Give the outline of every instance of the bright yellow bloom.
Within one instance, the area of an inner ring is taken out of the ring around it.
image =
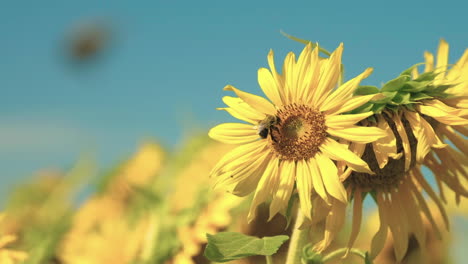
[[[310,220],[312,208],[311,196],[314,191],[329,204],[345,205],[347,201],[346,191],[339,179],[338,170],[333,160],[342,160],[353,170],[370,173],[368,165],[345,145],[338,142],[337,139],[344,139],[351,142],[368,143],[386,136],[380,128],[355,126],[358,122],[374,113],[370,112],[359,114],[342,114],[356,108],[374,98],[375,95],[357,96],[353,97],[353,92],[360,82],[372,72],[371,68],[337,88],[341,70],[342,43],[327,59],[319,59],[318,49],[309,44],[304,49],[296,62],[295,53],[289,53],[285,59],[282,74],[277,73],[274,63],[272,50],[267,57],[270,69],[262,68],[258,70],[258,83],[271,102],[261,97],[241,91],[229,85],[225,89],[236,93],[237,97],[226,96],[222,99],[229,107],[223,108],[233,116],[248,123],[225,123],[212,128],[209,133],[212,138],[225,143],[234,144],[241,144],[222,158],[212,171],[212,175],[217,177],[217,184],[240,196],[255,192],[249,215],[249,220],[254,219],[256,207],[271,197],[270,218],[279,212],[284,212],[296,184],[300,199],[301,211]]]
[[[22,251],[15,250],[6,248],[7,245],[16,241],[17,237],[14,235],[4,235],[0,234],[0,263],[5,264],[12,264],[21,263],[27,259],[28,255],[28,254]],[[5,216],[4,214],[0,214],[0,223],[2,223]]]

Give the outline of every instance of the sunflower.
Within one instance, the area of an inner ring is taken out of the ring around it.
[[[456,81],[440,76],[447,71],[428,71],[432,68],[426,66],[427,74],[418,76],[413,69],[413,80],[408,76],[400,76],[398,80],[405,80],[399,87],[393,86],[392,103],[384,107],[382,111],[364,122],[379,127],[387,131],[388,136],[370,144],[352,144],[350,148],[367,162],[375,175],[348,170],[342,175],[349,195],[354,197],[352,230],[348,246],[352,246],[359,232],[362,215],[362,205],[365,195],[371,194],[379,207],[380,227],[372,241],[371,256],[375,257],[383,247],[389,229],[394,241],[394,248],[397,261],[401,261],[407,252],[409,238],[413,237],[421,248],[425,248],[426,236],[421,215],[428,219],[437,234],[441,233],[434,220],[433,212],[429,210],[423,195],[424,191],[438,207],[437,212],[448,230],[449,221],[443,204],[444,198],[443,194],[439,195],[435,192],[421,171],[421,166],[425,165],[434,171],[434,176],[439,186],[446,185],[456,194],[458,200],[460,196],[468,197],[468,192],[461,183],[460,177],[467,179],[466,165],[467,161],[466,139],[455,135],[455,131],[464,131],[462,127],[468,125],[466,110],[460,106],[466,103],[460,94],[451,94],[453,87],[466,85],[457,76]],[[443,140],[445,136],[460,150],[454,149]],[[445,98],[458,103],[451,106],[444,103]],[[338,217],[331,217],[330,221],[340,221]],[[453,76],[449,70],[447,76]],[[441,62],[442,67],[447,65]],[[434,157],[435,152],[439,159]]]
[[[171,209],[181,217],[185,221],[177,227],[177,235],[181,243],[180,250],[166,263],[181,264],[207,263],[208,260],[202,259],[203,249],[203,245],[207,243],[207,239],[206,234],[214,234],[228,227],[232,220],[231,210],[239,205],[242,199],[226,192],[211,192],[206,189],[209,180],[207,176],[212,168],[220,158],[220,154],[226,153],[234,147],[219,143],[209,139],[206,135],[202,138],[196,138],[190,142],[181,152],[183,156],[190,156],[190,161],[182,166],[178,166],[180,170],[176,173],[175,188],[170,198],[171,202]],[[191,181],[191,185],[186,183]]]
[[[268,55],[268,62],[270,69],[260,68],[258,72],[258,81],[261,88],[270,100],[238,90],[229,84],[224,90],[233,91],[238,97],[225,96],[222,100],[229,106],[221,109],[247,123],[223,123],[209,130],[209,136],[224,143],[240,145],[222,157],[210,174],[217,178],[217,186],[221,186],[236,195],[243,196],[255,191],[248,218],[250,222],[255,216],[256,207],[271,196],[270,219],[279,212],[283,214],[296,184],[299,195],[301,213],[307,218],[311,220],[312,210],[311,194],[315,193],[334,208],[346,205],[348,198],[344,187],[339,178],[337,167],[333,160],[343,161],[352,169],[359,172],[372,173],[366,163],[339,141],[346,140],[351,142],[368,143],[387,136],[380,128],[355,126],[357,122],[373,114],[369,112],[357,114],[343,114],[365,104],[377,95],[353,96],[353,92],[362,80],[370,75],[373,69],[369,68],[358,76],[337,87],[341,74],[342,43],[328,58],[319,58],[318,47],[309,43],[303,50],[296,61],[295,54],[291,52],[285,57],[282,75],[276,71],[272,50]]]
[[[7,235],[0,234],[0,263],[10,264],[21,263],[25,261],[28,257],[28,254],[25,252],[17,250],[15,250],[7,248],[7,245],[12,243],[16,241],[18,236],[10,234],[5,234]],[[0,213],[0,223],[2,223],[4,218],[5,218],[5,214],[4,213]]]

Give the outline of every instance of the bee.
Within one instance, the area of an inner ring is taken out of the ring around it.
[[[257,128],[258,134],[261,138],[266,139],[268,136],[269,133],[272,137],[271,132],[272,129],[276,129],[277,130],[276,126],[280,121],[280,120],[277,116],[267,115],[266,118],[259,122],[259,123],[256,127],[255,125],[256,130]],[[273,137],[271,138],[274,140],[275,140]]]

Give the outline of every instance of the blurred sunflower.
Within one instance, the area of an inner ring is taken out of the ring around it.
[[[234,147],[215,142],[206,138],[202,138],[197,140],[181,151],[183,156],[190,156],[189,162],[179,166],[174,192],[171,196],[171,207],[184,221],[177,227],[177,235],[181,244],[180,248],[168,263],[181,264],[209,263],[207,259],[202,256],[203,251],[203,247],[207,242],[206,234],[214,234],[228,227],[232,220],[230,210],[239,205],[242,199],[226,192],[214,191],[207,189],[209,179],[208,177],[210,170],[219,160],[221,155],[230,151]]]
[[[366,69],[362,74],[337,87],[341,74],[342,43],[327,59],[319,58],[317,49],[310,42],[304,49],[296,62],[295,54],[291,52],[285,58],[282,74],[277,73],[274,63],[272,50],[268,56],[269,70],[265,68],[258,69],[258,77],[259,85],[271,102],[261,97],[241,91],[229,85],[223,89],[235,92],[238,97],[223,97],[228,108],[221,108],[237,118],[248,123],[225,123],[212,128],[208,134],[214,139],[229,144],[242,144],[223,156],[210,173],[217,178],[217,185],[227,189],[235,195],[243,196],[255,191],[248,220],[254,219],[257,206],[271,197],[270,218],[279,212],[284,212],[296,184],[300,200],[300,209],[307,219],[311,219],[312,211],[311,194],[315,192],[330,205],[333,211],[347,204],[347,196],[344,186],[340,181],[337,168],[333,160],[343,160],[351,169],[362,172],[372,173],[364,161],[337,140],[344,139],[353,142],[366,143],[374,141],[385,136],[385,132],[375,127],[362,127],[354,125],[374,113],[342,114],[360,106],[373,99],[376,95],[352,96],[357,85],[372,72],[371,68]],[[328,234],[326,240],[330,239],[333,234]]]
[[[413,79],[404,75],[399,77],[399,86],[394,85],[398,81],[391,81],[387,88],[392,86],[392,102],[384,107],[382,111],[364,122],[370,126],[374,125],[387,131],[387,137],[379,139],[371,144],[352,144],[351,149],[365,160],[375,174],[356,172],[349,170],[342,175],[348,192],[354,198],[352,230],[348,246],[352,246],[359,232],[362,215],[362,205],[365,195],[371,193],[379,208],[380,226],[372,241],[371,256],[375,257],[383,248],[389,228],[393,238],[396,260],[401,261],[407,253],[409,237],[413,237],[421,248],[425,248],[426,235],[421,214],[428,219],[437,234],[441,233],[423,196],[423,191],[434,201],[447,229],[449,221],[443,203],[444,197],[437,195],[421,171],[421,165],[426,165],[434,171],[436,182],[440,185],[444,184],[454,191],[457,197],[468,197],[468,192],[460,183],[459,177],[467,177],[466,167],[467,157],[466,140],[461,137],[440,133],[441,129],[453,131],[452,127],[462,127],[468,125],[466,113],[467,109],[462,107],[466,102],[466,98],[452,93],[453,87],[468,84],[461,82],[461,78],[449,79],[445,76],[446,68],[442,72],[430,71],[419,77],[413,69]],[[461,150],[455,150],[443,141],[444,134]],[[454,165],[450,168],[442,168],[431,152],[436,152],[444,166]],[[338,221],[344,213],[344,208],[340,215],[332,216],[330,221]],[[447,67],[446,54],[440,63],[439,67]],[[453,107],[443,103],[446,98],[456,103]],[[449,70],[446,76],[455,76]],[[445,42],[441,42],[441,49],[444,49]],[[382,90],[386,92],[390,91],[383,86]],[[458,65],[468,65],[459,61]],[[345,166],[340,164],[340,169]],[[462,59],[467,60],[465,55]]]
[[[21,263],[27,259],[28,255],[26,252],[6,248],[7,245],[12,243],[16,241],[17,239],[16,235],[6,234],[7,235],[0,234],[0,263],[5,264],[12,264]],[[5,214],[0,213],[0,224],[2,224],[4,217],[5,219]]]
[[[64,263],[92,264],[97,263],[131,263],[138,260],[147,261],[151,256],[157,233],[158,219],[155,215],[155,209],[147,206],[147,202],[138,198],[143,187],[148,188],[151,182],[160,171],[165,156],[159,145],[152,143],[147,143],[142,145],[133,157],[124,163],[107,179],[102,191],[85,202],[75,214],[70,228],[62,242],[57,253],[57,258]]]

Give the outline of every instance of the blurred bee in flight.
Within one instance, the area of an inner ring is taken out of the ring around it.
[[[80,25],[73,30],[69,36],[66,42],[66,51],[67,55],[72,61],[77,62],[83,62],[88,61],[95,58],[106,49],[109,45],[111,34],[108,26],[101,22],[89,22],[84,24]]]

